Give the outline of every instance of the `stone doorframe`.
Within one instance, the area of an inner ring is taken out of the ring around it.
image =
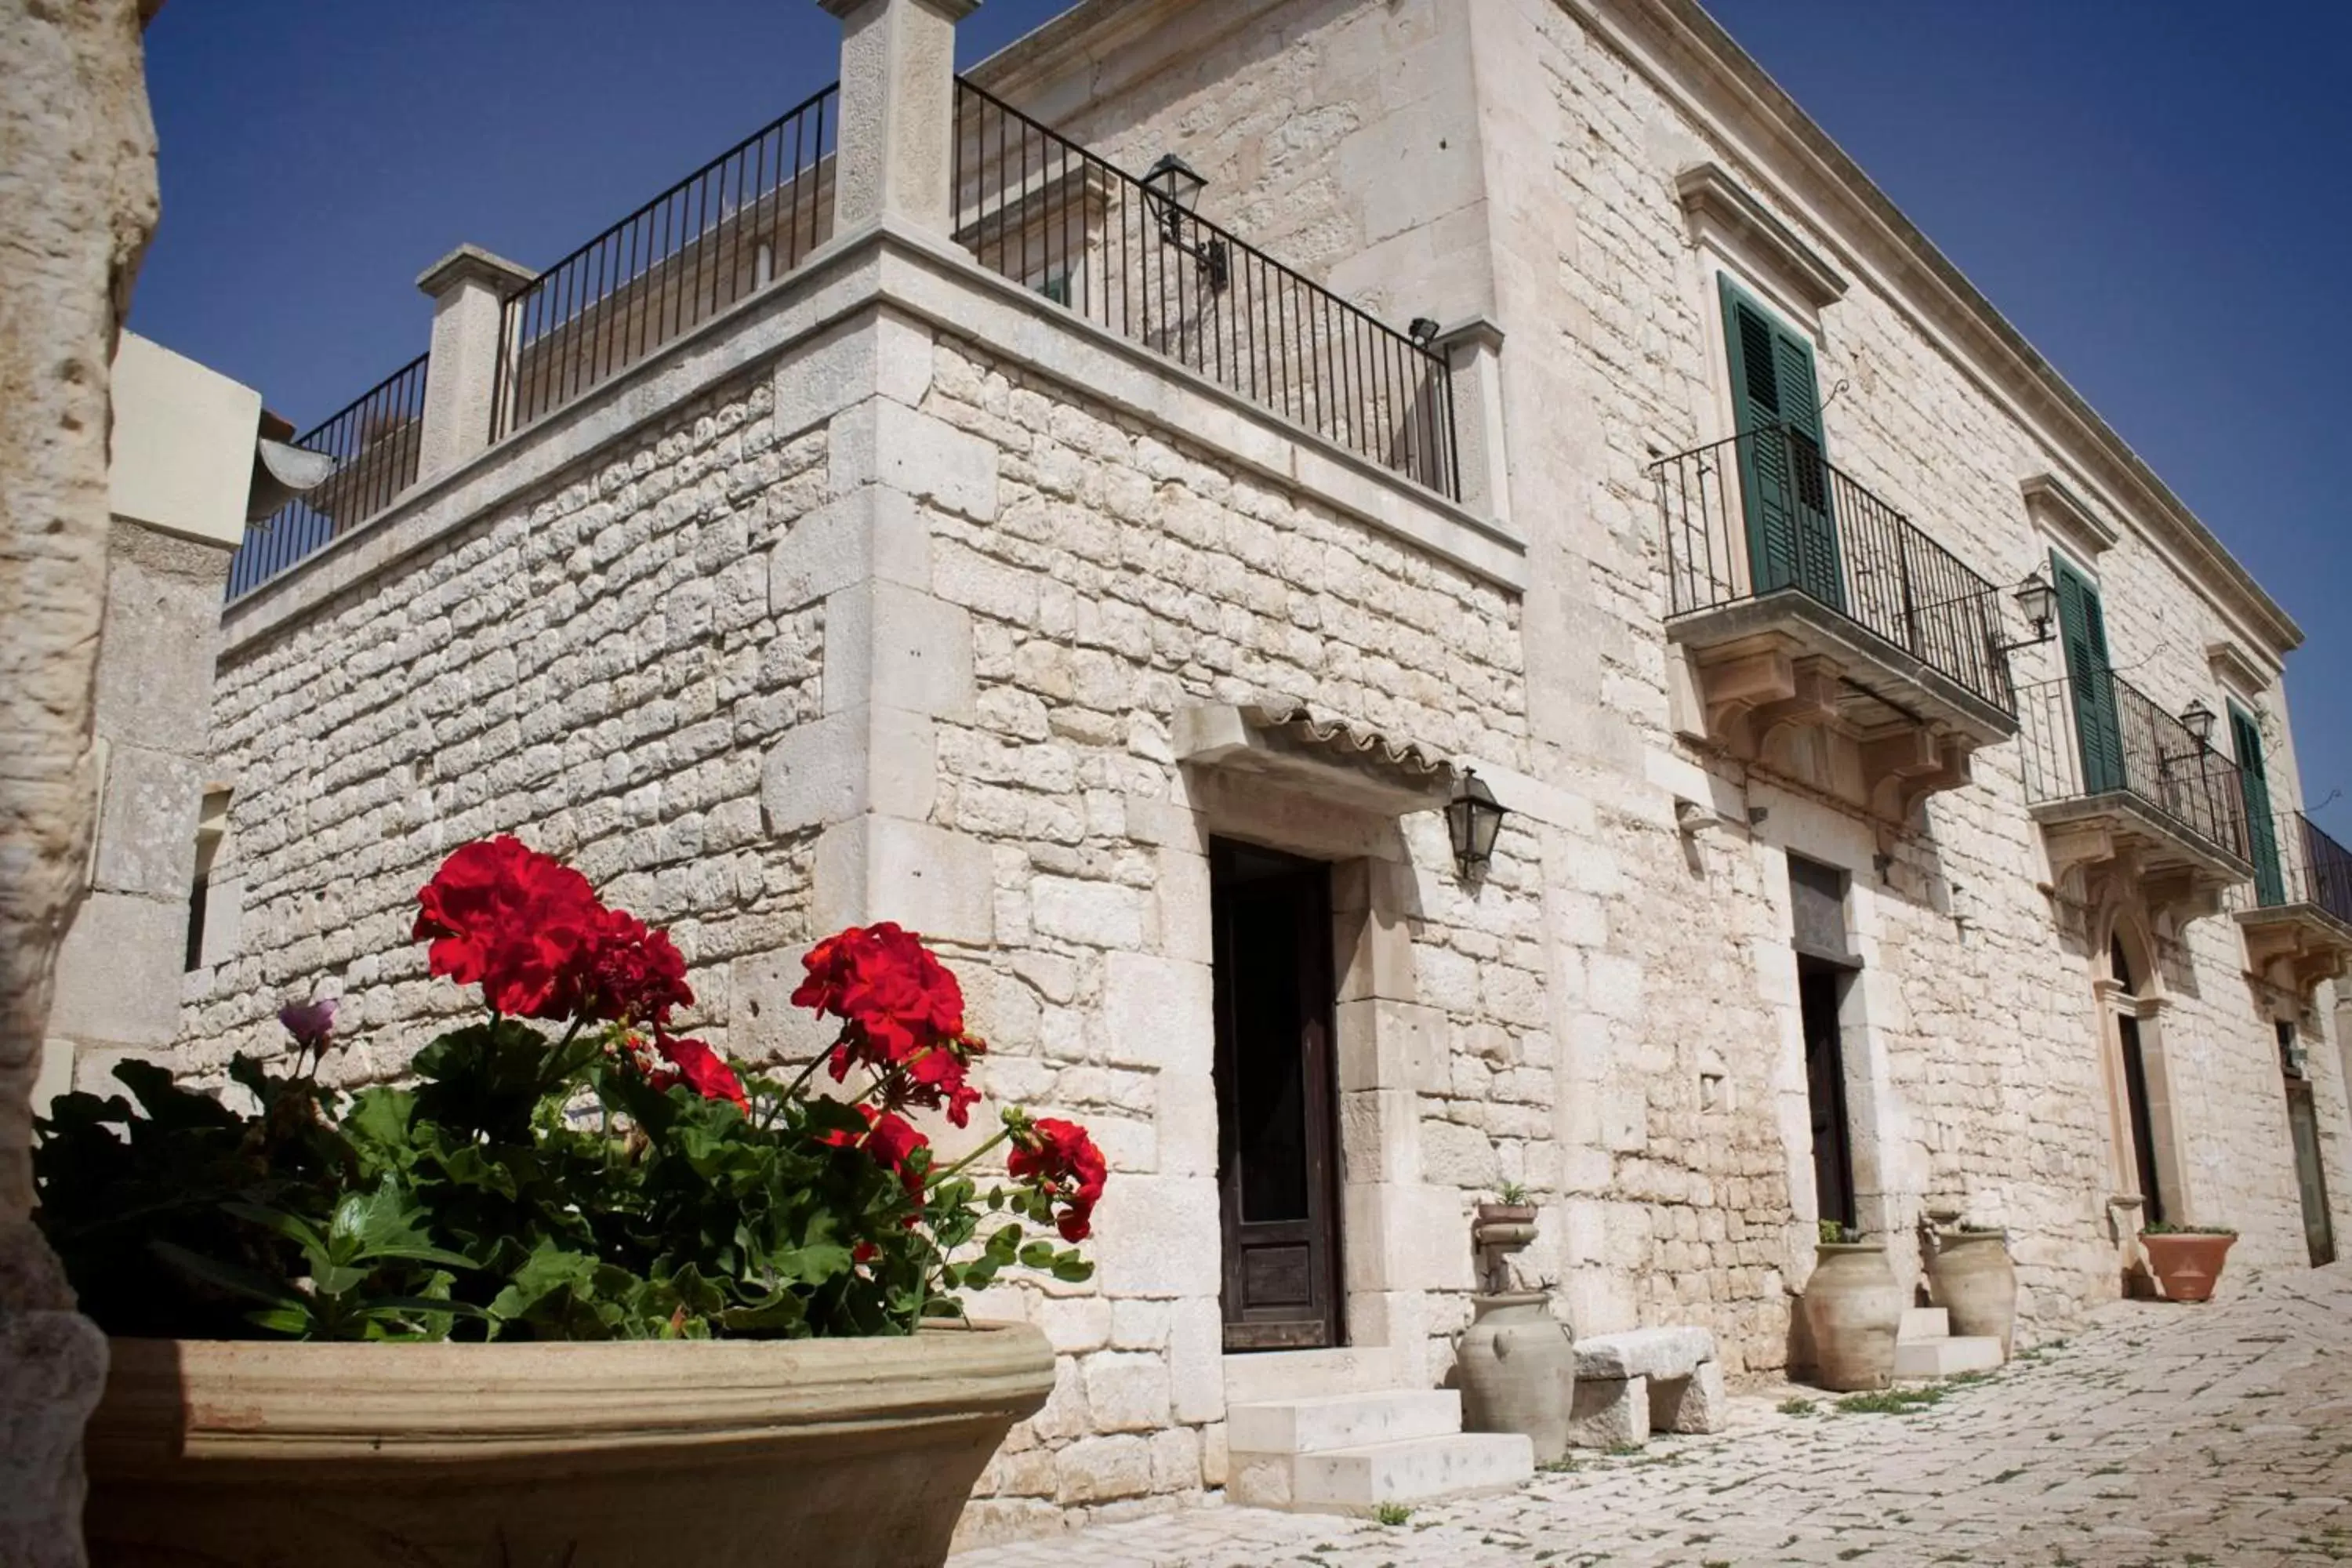
[[[1351,1345],[1393,1347],[1403,1376],[1417,1384],[1436,1373],[1428,1363],[1430,1290],[1469,1289],[1473,1277],[1468,1231],[1458,1192],[1423,1183],[1418,1095],[1447,1087],[1449,1034],[1444,1014],[1419,1001],[1410,925],[1418,910],[1415,874],[1396,816],[1365,805],[1339,803],[1297,781],[1234,768],[1192,764],[1185,769],[1199,874],[1162,879],[1164,918],[1176,930],[1209,929],[1207,859],[1211,837],[1236,839],[1330,863],[1340,1194],[1339,1226],[1346,1340]]]
[[[2163,1021],[2173,1001],[2166,990],[2151,928],[2144,914],[2126,907],[2115,907],[2093,929],[2103,933],[2091,953],[2092,986],[2096,1009],[2102,1078],[2107,1099],[2110,1196],[2119,1250],[2127,1268],[2137,1256],[2136,1237],[2145,1215],[2144,1203],[2120,1201],[2136,1194],[2138,1184],[2129,1097],[2124,1061],[2121,1021],[2127,1016],[2137,1020],[2159,1197],[2168,1216],[2178,1224],[2196,1213],[2164,1039]],[[2132,990],[2114,972],[2112,953],[2118,943],[2132,972]]]

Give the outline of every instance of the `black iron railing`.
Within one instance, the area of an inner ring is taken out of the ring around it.
[[[1460,494],[1450,381],[1444,360],[1425,347],[966,81],[958,80],[955,236],[985,267],[1336,443],[1451,499]]]
[[[1892,506],[1824,460],[1820,447],[1801,433],[1773,425],[1660,460],[1652,468],[1665,544],[1670,616],[1685,616],[1780,592],[1801,593],[2008,713],[2016,711],[2003,642],[2000,593]]]
[[[829,87],[730,149],[547,269],[505,304],[491,436],[494,441],[559,408],[789,271],[832,234],[837,87]]]
[[[297,446],[334,458],[337,466],[326,480],[249,529],[231,561],[226,595],[234,599],[278,575],[388,505],[416,479],[428,356],[420,355],[342,410],[297,439]]]
[[[2339,921],[2352,926],[2352,852],[2297,810],[2275,815],[2267,842],[2260,832],[2254,836],[2256,904],[2261,907],[2315,906]]]
[[[2249,858],[2250,839],[2239,767],[2146,694],[2112,670],[2096,670],[2082,680],[2070,677],[2025,688],[2019,692],[2026,793],[2029,804],[2045,804],[2116,794],[2134,796],[2213,847],[2242,859]]]

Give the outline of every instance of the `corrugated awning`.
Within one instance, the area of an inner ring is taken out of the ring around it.
[[[1303,705],[1259,704],[1186,708],[1177,717],[1176,749],[1180,762],[1197,766],[1219,766],[1262,773],[1356,807],[1392,815],[1442,807],[1452,793],[1458,770],[1450,759],[1421,743],[1340,719],[1318,716]]]

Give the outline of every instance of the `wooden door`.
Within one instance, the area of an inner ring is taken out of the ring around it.
[[[1840,1016],[1840,996],[1847,977],[1844,972],[1815,959],[1799,958],[1801,1013],[1805,1040],[1818,1217],[1853,1227],[1858,1224]]]
[[[2104,609],[2099,590],[2088,576],[2053,551],[2052,558],[2060,614],[2061,637],[2072,693],[2082,768],[2082,795],[2095,795],[2124,789],[2128,782],[2124,741],[2104,624]]]
[[[1334,1346],[1341,1344],[1333,1046],[1334,980],[1328,865],[1222,839],[1212,846],[1216,1034],[1215,1078],[1219,1116],[1224,1343],[1234,1350]]]
[[[2335,1262],[2336,1258],[2312,1088],[2307,1080],[2290,1078],[2286,1082],[2289,1114],[2308,1255],[2314,1268]]]

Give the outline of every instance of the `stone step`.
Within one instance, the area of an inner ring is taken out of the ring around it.
[[[1941,1338],[1906,1342],[1899,1340],[1895,1348],[1894,1373],[1896,1378],[1940,1378],[1966,1372],[1997,1370],[2003,1363],[2000,1338],[1992,1336],[1948,1336]]]
[[[1507,1489],[1532,1479],[1534,1468],[1532,1441],[1520,1434],[1456,1434],[1307,1454],[1232,1453],[1226,1489],[1227,1500],[1234,1504],[1308,1512],[1369,1514],[1383,1503],[1408,1504]]]
[[[1353,1393],[1367,1393],[1396,1388],[1404,1383],[1396,1351],[1384,1345],[1308,1350],[1225,1353],[1222,1360],[1227,1404],[1258,1404]]]
[[[1898,1343],[1948,1337],[1950,1332],[1948,1309],[1939,1308],[1910,1308],[1904,1310],[1898,1331]]]
[[[1408,1504],[1508,1489],[1526,1484],[1534,1475],[1533,1442],[1522,1434],[1464,1434],[1298,1456],[1295,1461],[1292,1509],[1301,1511],[1368,1512],[1384,1503]]]
[[[1229,1449],[1268,1454],[1307,1454],[1459,1434],[1462,1428],[1460,1394],[1455,1390],[1433,1389],[1349,1394],[1227,1406]]]

